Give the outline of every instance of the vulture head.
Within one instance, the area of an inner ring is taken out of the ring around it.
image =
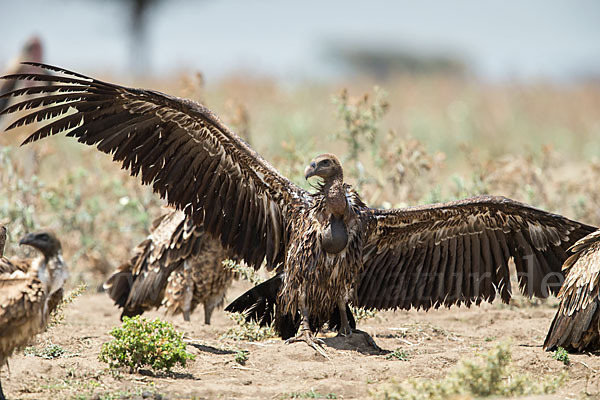
[[[335,179],[343,179],[343,170],[340,162],[336,156],[332,154],[327,153],[318,156],[312,160],[305,170],[305,180],[313,176],[317,176],[323,178],[326,183]]]
[[[50,296],[62,287],[68,275],[65,265],[62,258],[61,244],[57,237],[52,233],[46,232],[35,232],[28,234],[21,239],[19,244],[31,246],[39,251],[43,254],[43,261],[37,263],[37,273],[38,277],[45,285]]]
[[[61,252],[61,243],[54,234],[46,232],[33,232],[35,233],[30,233],[25,236],[20,240],[19,245],[28,245],[40,251],[45,257],[47,259],[57,255]]]

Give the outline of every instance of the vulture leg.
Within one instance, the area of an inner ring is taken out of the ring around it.
[[[325,358],[330,359],[325,352],[321,346],[325,343],[321,339],[314,337],[310,328],[309,319],[309,314],[308,309],[305,304],[304,296],[300,296],[299,303],[299,307],[302,313],[302,320],[300,332],[298,335],[285,341],[286,344],[289,344],[299,342],[304,342],[306,343]]]
[[[215,303],[214,303],[211,298],[210,300],[204,302],[204,315],[205,323],[206,325],[210,325],[210,321],[213,310],[215,307]]]
[[[191,267],[186,259],[184,262],[184,277],[185,285],[183,299],[183,316],[185,321],[188,322],[190,321],[190,316],[192,304],[194,287],[194,283],[192,279],[192,274]],[[206,307],[205,312],[206,314]]]
[[[338,301],[338,306],[340,314],[340,328],[337,336],[348,336],[353,332],[350,326],[348,318],[346,311],[346,303],[344,299],[340,298]]]

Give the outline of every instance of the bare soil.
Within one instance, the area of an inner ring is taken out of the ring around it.
[[[39,336],[33,344],[42,348],[50,342],[59,345],[68,352],[64,357],[45,359],[20,352],[11,358],[9,371],[5,366],[1,372],[3,388],[9,399],[126,398],[158,393],[165,398],[232,399],[284,399],[294,397],[334,397],[340,399],[366,398],[374,391],[391,382],[398,382],[410,377],[442,377],[459,359],[472,358],[504,340],[510,340],[514,367],[518,372],[530,374],[539,379],[568,370],[568,379],[557,394],[535,398],[575,398],[600,396],[600,357],[590,354],[570,355],[571,365],[567,367],[543,350],[541,346],[555,310],[556,299],[536,305],[525,302],[520,307],[486,303],[482,307],[442,309],[425,312],[410,311],[380,312],[373,318],[359,322],[359,327],[370,334],[382,348],[388,350],[402,349],[410,355],[409,361],[389,360],[383,355],[370,355],[355,351],[325,347],[329,361],[303,343],[285,344],[278,339],[255,343],[221,339],[222,335],[235,324],[224,312],[215,312],[211,326],[203,325],[202,310],[197,310],[190,323],[184,322],[181,316],[165,317],[162,310],[147,313],[148,318],[158,316],[169,320],[191,340],[187,350],[197,355],[186,369],[178,369],[170,375],[155,375],[146,370],[133,375],[125,371],[114,373],[98,360],[101,344],[110,339],[109,330],[119,324],[119,313],[105,293],[87,293],[68,306],[64,323]],[[249,359],[243,367],[234,361],[237,349],[249,350]],[[237,282],[227,298],[232,299],[250,285],[246,282]]]

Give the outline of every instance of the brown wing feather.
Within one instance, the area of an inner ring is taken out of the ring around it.
[[[11,355],[14,349],[25,345],[32,337],[43,329],[43,311],[45,296],[43,287],[40,281],[25,274],[21,271],[17,271],[10,274],[0,274],[0,364],[3,364],[7,357]]]
[[[358,287],[358,301],[361,306],[384,309],[413,307],[427,309],[444,305],[476,303],[493,300],[497,290],[506,303],[511,297],[508,263],[511,258],[515,259],[521,290],[529,296],[545,297],[558,291],[563,281],[561,266],[566,257],[566,250],[577,240],[591,232],[594,228],[502,197],[481,196],[450,203],[393,210],[371,210],[371,225],[363,255],[364,268]]]
[[[44,81],[42,88],[18,90],[3,95],[2,97],[20,97],[26,95],[33,97],[10,106],[0,114],[8,114],[24,109],[35,110],[11,124],[7,129],[53,118],[51,122],[38,129],[26,139],[26,143],[65,131],[83,143],[96,146],[99,150],[110,154],[135,176],[141,174],[142,183],[152,184],[154,190],[193,217],[195,223],[204,223],[205,229],[220,238],[224,245],[231,248],[250,265],[258,268],[265,258],[270,268],[283,264],[285,244],[288,238],[287,209],[294,202],[311,202],[308,194],[285,178],[220,121],[212,112],[200,104],[153,91],[127,88],[107,83],[55,67],[32,63],[40,68],[60,73],[60,75],[22,74],[9,75],[2,79]]]
[[[21,259],[16,259],[10,260],[4,257],[0,257],[0,274],[10,274],[16,271],[20,271],[26,273],[29,269],[31,265],[31,260]]]
[[[202,254],[208,242],[214,243],[214,239],[203,230],[202,226],[197,225],[181,211],[175,210],[158,218],[153,223],[153,228],[148,238],[134,249],[134,255],[130,261],[121,265],[113,275],[107,280],[105,287],[116,304],[124,308],[124,315],[135,315],[154,307],[159,307],[163,301],[169,277],[175,270],[183,268],[184,261]],[[219,242],[217,246],[225,253]]]
[[[544,344],[545,350],[553,350],[560,346],[570,350],[582,351],[587,350],[594,350],[600,347],[600,310],[598,306],[600,302],[600,229],[578,241],[571,249],[574,253],[565,261],[563,269],[567,276],[558,296],[561,301],[558,309],[550,328]]]

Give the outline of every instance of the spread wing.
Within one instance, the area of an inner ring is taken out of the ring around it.
[[[552,350],[559,346],[582,351],[595,339],[597,347],[600,333],[600,329],[598,324],[599,314],[598,306],[600,302],[600,229],[578,241],[572,248],[573,254],[565,261],[563,269],[567,275],[564,283],[558,295],[560,302],[559,308],[550,328],[544,344],[545,350]]]
[[[21,110],[34,110],[10,125],[7,130],[37,121],[52,120],[28,137],[25,144],[65,131],[83,143],[96,146],[101,151],[110,154],[135,176],[140,175],[143,183],[152,184],[154,191],[192,217],[195,223],[203,223],[205,229],[220,238],[224,245],[232,249],[250,265],[258,268],[265,258],[270,268],[283,264],[285,244],[289,235],[288,229],[289,213],[298,202],[305,204],[311,201],[308,193],[285,178],[225,125],[209,110],[200,104],[153,91],[128,88],[104,82],[55,67],[42,64],[32,64],[61,74],[53,76],[34,74],[18,74],[2,77],[6,79],[44,81],[41,86],[15,90],[1,96],[22,98],[25,94],[32,96],[5,109],[0,114],[9,114]]]
[[[530,296],[547,297],[549,292],[557,293],[563,281],[561,266],[567,256],[566,250],[576,241],[596,229],[560,216],[548,213],[502,197],[480,196],[455,202],[395,210],[370,210],[371,224],[363,255],[364,268],[357,293],[359,305],[379,309],[399,308],[408,309],[412,307],[426,309],[443,305],[479,303],[483,300],[492,301],[498,289],[503,301],[508,302],[511,296],[510,276],[508,262],[512,258],[515,264],[521,291]]]

